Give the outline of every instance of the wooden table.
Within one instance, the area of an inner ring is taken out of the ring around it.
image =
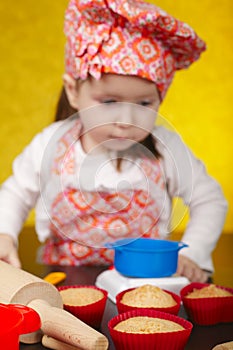
[[[213,326],[194,326],[191,335],[187,344],[184,350],[210,350],[217,344],[233,340],[233,323],[229,323],[227,324],[221,324]],[[69,267],[55,266],[53,267],[45,267],[43,277],[48,273],[52,271],[63,271],[66,273],[67,277],[64,284],[68,285],[81,284],[87,284],[91,285],[95,284],[95,282],[97,275],[106,269],[99,267]],[[117,314],[116,305],[108,299],[105,310],[100,331],[108,337],[109,341],[109,350],[114,350],[115,348],[111,340],[108,330],[107,324],[110,319]],[[20,350],[44,350],[48,348],[43,347],[41,343],[29,345],[27,344],[20,344]],[[179,316],[186,318],[185,310],[181,307],[180,311]]]

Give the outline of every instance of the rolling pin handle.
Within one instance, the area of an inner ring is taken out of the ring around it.
[[[89,326],[68,312],[62,309],[56,307],[52,307],[49,303],[44,300],[40,299],[35,299],[27,305],[37,311],[40,316],[42,323],[41,329],[43,333],[54,338],[58,340],[74,346],[79,347],[84,350],[108,350],[108,340],[105,336]]]
[[[82,348],[71,345],[68,344],[51,337],[46,335],[45,334],[42,338],[42,345],[50,349],[57,350],[82,350],[80,349]]]

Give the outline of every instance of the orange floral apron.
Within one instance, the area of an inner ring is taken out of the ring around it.
[[[64,190],[58,193],[51,206],[51,213],[50,236],[47,240],[43,248],[41,257],[44,264],[72,265],[110,265],[113,261],[113,250],[105,248],[105,244],[120,239],[132,237],[159,237],[158,223],[162,205],[151,195],[150,191],[142,189],[127,189],[116,192],[112,190],[85,191],[68,185]],[[78,120],[74,127],[67,131],[58,143],[57,154],[53,165],[52,172],[57,176],[64,176],[74,173],[75,166],[74,153],[74,147],[70,146],[74,140],[74,134],[78,140],[81,130],[81,126]],[[165,184],[160,162],[159,160],[146,158],[141,158],[139,162],[140,167],[150,182],[159,189],[160,193],[165,197]]]

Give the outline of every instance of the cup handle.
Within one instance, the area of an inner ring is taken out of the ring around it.
[[[183,242],[179,242],[178,245],[178,250],[182,249],[183,248],[190,246],[189,245]]]

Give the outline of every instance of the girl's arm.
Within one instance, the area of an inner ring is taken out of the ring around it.
[[[207,173],[204,164],[194,156],[190,150],[183,143],[178,134],[167,131],[160,130],[162,142],[160,145],[163,156],[168,189],[169,194],[171,198],[178,197],[182,198],[184,202],[189,208],[189,221],[182,238],[183,242],[187,243],[190,246],[181,250],[180,255],[185,256],[203,269],[213,271],[213,265],[211,256],[214,249],[221,234],[225,220],[227,209],[227,204],[219,184],[211,177]]]
[[[17,237],[21,229],[23,224],[27,217],[29,212],[35,205],[39,192],[39,175],[40,149],[37,136],[13,162],[13,174],[2,184],[0,192],[0,233],[6,233],[12,236],[17,242]]]
[[[186,192],[185,187],[181,192],[181,196],[189,208],[189,214],[190,218],[182,239],[191,247],[180,253],[193,260],[203,269],[213,271],[212,253],[215,248],[223,229],[227,210],[227,204],[220,186],[213,178],[208,175],[203,164],[190,153],[191,162],[193,169],[192,177],[193,181],[192,191],[190,200],[186,202]]]
[[[0,189],[0,258],[17,266],[17,259],[13,259],[17,254],[17,238],[28,215],[31,209],[33,209],[40,194],[41,164],[46,151],[46,147],[56,129],[55,123],[53,124],[41,133],[35,136],[33,140],[13,162],[13,173],[2,185]]]

